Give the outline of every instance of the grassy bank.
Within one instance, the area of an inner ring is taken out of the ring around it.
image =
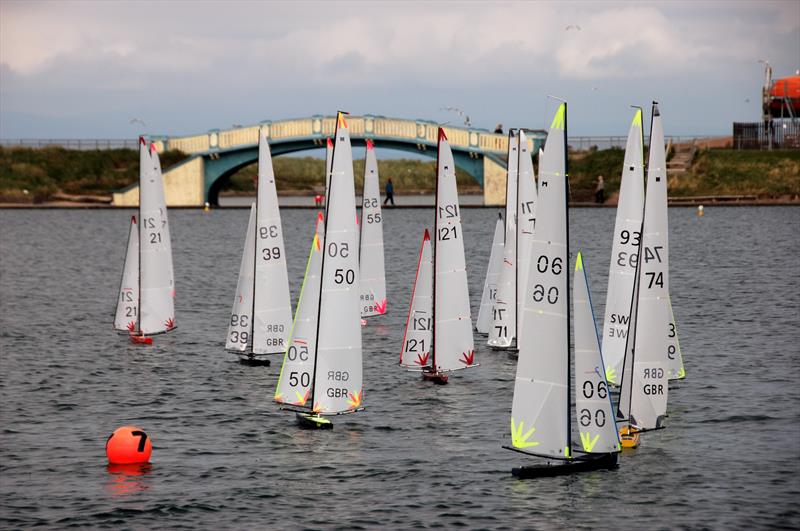
[[[138,178],[138,152],[126,149],[91,151],[77,151],[54,147],[41,149],[0,147],[0,202],[42,202],[58,193],[81,195],[105,195],[136,182]],[[686,173],[669,174],[669,194],[674,197],[705,195],[753,195],[763,198],[780,198],[800,195],[800,151],[738,151],[719,149],[698,151],[691,167]],[[572,201],[592,201],[597,174],[604,176],[607,196],[611,198],[618,190],[624,152],[621,148],[570,153],[570,187]],[[323,192],[324,161],[316,158],[276,157],[273,161],[279,193],[287,194],[309,194]],[[435,181],[435,162],[431,160],[390,159],[378,161],[382,184],[391,176],[397,194],[432,193]],[[226,189],[231,193],[252,193],[257,166],[253,164],[243,169],[231,178]],[[471,176],[457,169],[458,189],[463,193],[480,193],[481,189]],[[161,154],[162,166],[167,168],[185,158],[185,153],[172,151]],[[364,167],[364,159],[355,161],[356,190],[361,190]]]

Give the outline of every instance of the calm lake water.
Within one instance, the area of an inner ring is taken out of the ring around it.
[[[688,375],[670,394],[668,429],[646,435],[639,450],[624,454],[619,469],[558,478],[520,481],[511,477],[510,468],[525,463],[525,457],[506,450],[515,361],[506,354],[488,351],[482,338],[476,339],[479,368],[452,376],[449,386],[432,386],[396,366],[423,225],[432,221],[433,211],[394,209],[384,212],[390,313],[363,328],[365,412],[335,419],[334,431],[318,432],[297,429],[293,415],[278,409],[271,399],[280,367],[243,367],[223,347],[248,214],[247,210],[172,211],[171,220],[177,288],[177,330],[147,347],[132,345],[111,327],[131,211],[0,210],[0,528],[43,527],[367,528],[473,527],[488,528],[611,528],[630,521],[637,528],[756,528],[800,526],[800,270],[797,266],[800,207],[709,207],[701,220],[686,208],[670,208],[672,298]],[[573,253],[581,246],[589,272],[596,314],[602,316],[614,215],[613,209],[572,209],[570,233]],[[114,428],[127,424],[140,425],[155,443],[151,469],[136,477],[108,471],[103,446]],[[496,216],[496,209],[464,209],[470,290],[475,318]],[[296,298],[313,230],[314,210],[284,210],[283,216],[292,293]]]

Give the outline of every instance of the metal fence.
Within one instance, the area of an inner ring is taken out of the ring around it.
[[[733,123],[733,145],[735,149],[796,149],[800,148],[800,122],[792,120],[793,121],[774,121],[767,124],[763,122],[747,123]]]
[[[573,136],[568,138],[568,144],[571,149],[580,151],[590,149],[596,146],[599,149],[620,148],[625,149],[628,136]],[[702,140],[706,139],[717,138],[722,135],[695,135],[691,136],[666,136],[665,140],[674,144],[690,143],[696,140]],[[644,136],[644,144],[649,146],[649,136]]]
[[[50,147],[61,147],[66,149],[81,150],[135,149],[138,149],[138,138],[132,139],[31,139],[14,138],[10,139],[0,139],[0,146],[9,147],[41,148]]]

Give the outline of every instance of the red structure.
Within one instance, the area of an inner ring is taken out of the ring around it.
[[[800,75],[774,80],[768,90],[768,110],[770,115],[774,118],[794,118],[800,116]]]

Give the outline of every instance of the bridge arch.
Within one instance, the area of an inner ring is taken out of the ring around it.
[[[205,134],[180,137],[155,136],[151,138],[160,152],[166,149],[179,149],[190,155],[188,159],[164,171],[167,205],[200,206],[205,202],[217,204],[219,191],[225,181],[242,167],[257,161],[259,131],[263,129],[270,143],[272,154],[276,156],[324,147],[327,138],[334,135],[336,117],[316,115],[308,118],[277,121],[265,121],[256,125],[225,130],[212,130]],[[446,126],[444,128],[450,142],[456,165],[471,176],[484,188],[484,204],[502,204],[505,198],[505,158],[508,147],[508,135],[494,133],[481,129]],[[421,154],[435,158],[438,135],[438,123],[424,120],[408,120],[369,115],[347,117],[352,143],[355,148],[364,146],[367,139],[373,140],[377,147]],[[125,205],[138,204],[138,188],[134,186],[114,194],[114,204]],[[537,153],[546,138],[545,131],[530,131],[528,135],[530,153]]]

